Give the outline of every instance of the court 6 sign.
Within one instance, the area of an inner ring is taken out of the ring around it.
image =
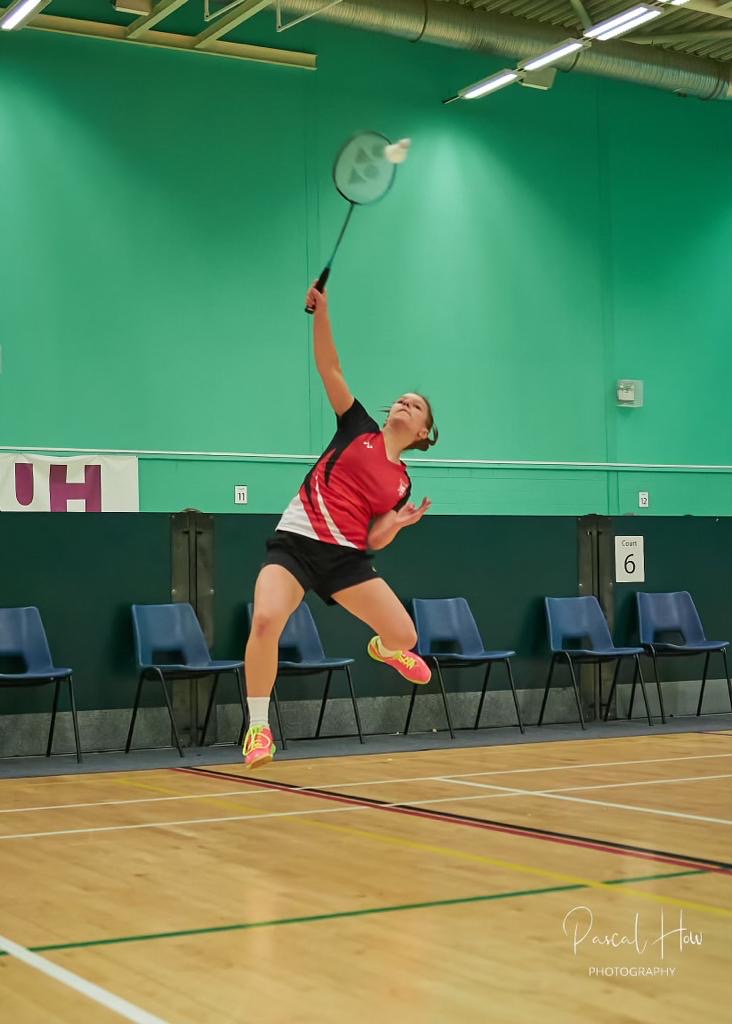
[[[644,538],[640,536],[615,536],[615,582],[620,583],[645,583],[644,548]]]

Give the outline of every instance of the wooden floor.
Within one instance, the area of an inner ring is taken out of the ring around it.
[[[105,1024],[126,1019],[146,1024],[340,1022],[413,1024],[624,1022],[728,1022],[732,972],[732,734],[722,732],[449,750],[275,763],[255,776],[242,774],[240,763],[209,769],[174,769],[0,782],[0,1003],[3,1024]]]

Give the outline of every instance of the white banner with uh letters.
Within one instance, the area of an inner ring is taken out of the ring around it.
[[[139,512],[138,458],[125,456],[86,455],[71,457],[49,457],[27,454],[0,454],[0,511],[71,512]]]

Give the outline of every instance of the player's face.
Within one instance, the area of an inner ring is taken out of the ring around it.
[[[428,420],[428,412],[426,403],[422,397],[414,393],[405,393],[392,406],[389,413],[388,422],[394,425],[409,426],[415,440],[426,437],[428,432],[427,424]]]

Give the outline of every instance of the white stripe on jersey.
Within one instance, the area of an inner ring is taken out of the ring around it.
[[[312,525],[298,493],[288,505],[275,529],[302,535],[315,540],[320,539]]]
[[[315,481],[315,488],[319,506],[327,526],[337,543],[341,546],[356,548],[356,545],[346,539],[336,525],[332,518],[322,497],[317,480]]]

